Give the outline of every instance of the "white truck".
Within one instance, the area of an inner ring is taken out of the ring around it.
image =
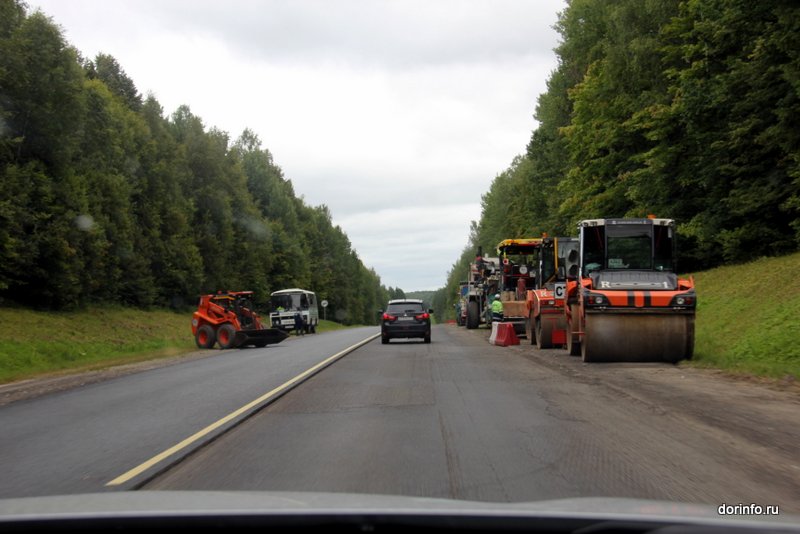
[[[290,288],[271,293],[270,303],[271,307],[270,318],[272,327],[286,331],[290,331],[296,329],[296,315],[300,314],[303,320],[303,328],[305,333],[315,333],[319,322],[318,299],[313,291],[297,288]]]

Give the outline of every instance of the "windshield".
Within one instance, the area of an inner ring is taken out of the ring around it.
[[[280,307],[286,310],[307,310],[314,302],[312,296],[302,293],[292,293],[288,294],[272,295],[271,300],[271,304],[273,311],[277,311]]]
[[[625,226],[610,226],[606,228],[607,242],[607,256],[606,269],[650,269],[652,265],[652,226],[635,227]]]
[[[110,496],[169,512],[173,505],[214,502],[288,510],[326,509],[328,497],[413,510],[431,498],[441,513],[476,503],[514,518],[506,504],[572,510],[685,513],[701,509],[717,520],[776,520],[800,511],[800,276],[800,2],[699,0],[228,0],[0,0],[0,523],[21,506],[35,517],[52,508],[16,500],[56,496],[67,509]]]

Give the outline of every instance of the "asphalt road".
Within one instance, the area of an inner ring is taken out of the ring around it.
[[[586,364],[560,350],[539,351],[529,345],[499,347],[488,345],[488,331],[435,325],[432,344],[396,340],[386,346],[374,341],[353,352],[144,486],[154,490],[263,490],[374,493],[489,501],[522,501],[591,496],[628,497],[698,503],[779,505],[781,512],[800,512],[800,404],[797,389],[777,390],[758,383],[730,379],[718,373],[666,364]]]
[[[377,333],[377,327],[367,327],[290,338],[279,344],[260,348],[202,351],[199,357],[189,357],[139,372],[129,370],[109,372],[115,378],[105,379],[109,373],[97,373],[0,387],[0,395],[6,400],[0,411],[0,498],[68,494],[129,489],[176,460],[196,446],[226,430],[247,414],[234,419],[124,482],[113,486],[107,484],[183,441],[334,354]],[[22,400],[7,402],[18,397],[23,393]]]

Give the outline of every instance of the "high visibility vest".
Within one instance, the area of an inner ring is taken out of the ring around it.
[[[503,305],[500,299],[497,299],[492,302],[491,309],[493,313],[503,313]]]

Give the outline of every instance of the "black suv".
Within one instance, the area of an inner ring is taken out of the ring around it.
[[[425,343],[431,343],[431,323],[430,316],[434,311],[430,309],[426,310],[422,300],[410,299],[398,299],[389,301],[386,311],[382,310],[381,329],[382,344],[387,344],[391,338],[423,338]]]

